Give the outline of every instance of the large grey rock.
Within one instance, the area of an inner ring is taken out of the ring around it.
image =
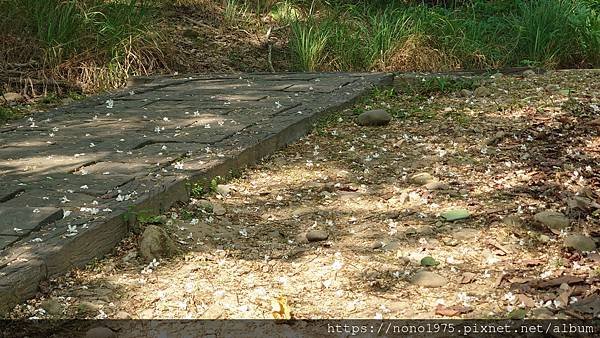
[[[170,237],[163,228],[156,225],[149,225],[145,230],[140,241],[139,250],[141,256],[147,261],[151,261],[155,259],[170,257],[180,252],[176,244]]]
[[[427,271],[420,271],[415,274],[411,280],[411,283],[420,286],[430,288],[435,288],[444,286],[448,283],[447,279],[440,275],[436,273]]]
[[[596,250],[596,244],[594,240],[586,236],[578,234],[573,234],[565,237],[564,242],[565,247],[571,248],[575,249],[579,251],[585,251],[587,252]]]
[[[392,118],[392,116],[383,109],[375,109],[377,110],[372,110],[364,112],[359,115],[357,119],[357,123],[362,126],[381,126],[389,124]]]
[[[559,231],[569,226],[570,221],[563,213],[552,210],[547,210],[538,213],[534,215],[534,220],[546,226],[554,231]]]

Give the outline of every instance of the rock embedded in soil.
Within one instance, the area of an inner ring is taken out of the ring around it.
[[[411,283],[422,287],[433,288],[442,287],[448,283],[447,279],[440,275],[436,273],[427,271],[420,271],[415,274],[411,280]]]
[[[54,316],[61,315],[63,312],[64,308],[62,304],[56,299],[55,298],[51,298],[45,300],[40,304],[41,308],[45,310],[48,314]]]
[[[465,97],[469,97],[473,96],[473,92],[467,89],[462,89],[460,92],[460,96]]]
[[[546,226],[552,230],[557,230],[559,231],[569,226],[570,222],[569,218],[566,217],[563,213],[552,210],[547,210],[538,213],[534,215],[534,220]]]
[[[383,126],[389,124],[392,118],[392,116],[383,109],[375,109],[377,110],[372,110],[364,112],[359,115],[357,119],[357,124],[364,126]]]
[[[464,219],[470,217],[470,213],[468,210],[460,208],[456,208],[458,209],[451,209],[444,212],[439,215],[444,218],[447,221],[452,221]]]
[[[443,182],[439,181],[435,181],[425,184],[424,186],[426,189],[434,191],[435,190],[447,190],[449,189],[449,185]]]
[[[8,92],[1,95],[0,94],[0,98],[2,98],[7,102],[12,102],[23,101],[24,99],[23,95],[20,94],[15,92]]]
[[[491,90],[483,86],[476,88],[474,92],[474,96],[478,97],[482,97],[489,96],[492,94]]]
[[[410,176],[409,180],[414,184],[420,185],[424,185],[435,182],[436,181],[435,177],[428,173],[424,172],[425,173],[418,173],[411,176]]]
[[[306,233],[306,239],[310,242],[314,242],[327,240],[329,238],[329,234],[325,231],[321,230],[311,230]]]
[[[88,301],[82,301],[77,305],[77,309],[79,313],[82,313],[88,315],[93,315],[97,314],[100,309],[100,306]]]
[[[536,74],[536,72],[530,69],[528,70],[527,70],[522,73],[524,77],[530,78],[531,77],[535,76]]]
[[[593,239],[583,235],[578,234],[575,234],[564,237],[564,246],[566,247],[575,249],[582,252],[588,252],[596,250],[596,244]]]
[[[176,244],[169,236],[164,229],[156,225],[149,225],[145,230],[140,241],[139,250],[141,256],[148,262],[152,261],[154,259],[166,258],[177,254],[179,250]]]
[[[225,207],[220,203],[214,202],[212,204],[212,209],[213,213],[217,216],[221,216],[225,215],[226,211]]]
[[[116,338],[117,336],[115,332],[108,328],[103,326],[100,326],[89,329],[86,333],[85,338]]]

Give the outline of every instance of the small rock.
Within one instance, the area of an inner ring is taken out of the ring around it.
[[[329,236],[327,232],[322,230],[311,230],[306,233],[306,239],[310,242],[322,241],[327,240]]]
[[[448,283],[447,279],[440,275],[439,274],[427,271],[420,271],[415,274],[411,280],[411,283],[420,286],[424,287],[433,288],[444,286]]]
[[[7,102],[14,102],[23,101],[24,99],[23,95],[20,94],[15,92],[8,92],[1,95],[0,94],[0,98],[5,98],[3,99]]]
[[[212,205],[212,209],[213,213],[217,216],[221,216],[225,215],[226,211],[225,207],[221,204],[216,202],[213,202]]]
[[[518,215],[512,214],[514,215],[509,215],[503,218],[502,221],[503,224],[511,226],[520,226],[522,223],[520,218]]]
[[[389,251],[395,251],[399,249],[400,248],[400,244],[396,241],[391,241],[393,242],[388,243],[384,245],[383,244],[382,250]]]
[[[528,70],[527,70],[523,72],[523,76],[528,78],[532,77],[536,75],[536,72],[530,69]]]
[[[470,213],[467,209],[457,208],[459,209],[454,209],[448,210],[440,214],[441,218],[442,217],[447,221],[452,221],[464,219],[470,217]]]
[[[213,205],[209,200],[201,199],[197,201],[196,200],[196,205],[197,205],[203,210],[206,212],[212,212],[213,208]]]
[[[41,308],[45,310],[49,315],[55,316],[63,314],[63,310],[64,308],[62,304],[56,299],[52,298],[45,300],[41,303]]]
[[[578,234],[574,234],[565,237],[564,242],[565,247],[572,248],[584,252],[582,251],[588,252],[596,250],[596,244],[593,239],[583,235]]]
[[[124,311],[118,311],[114,316],[115,319],[119,319],[123,320],[128,319],[132,319],[132,316],[128,313]]]
[[[357,117],[357,123],[362,126],[381,126],[389,124],[392,118],[392,116],[383,109],[375,109],[377,110],[372,110],[364,112]]]
[[[443,182],[439,181],[432,181],[434,182],[430,182],[424,185],[425,188],[429,190],[447,190],[449,189],[449,185]]]
[[[470,228],[466,228],[464,229],[460,229],[452,233],[452,237],[455,239],[459,241],[467,241],[471,239],[475,238],[479,236],[479,231]]]
[[[101,308],[97,305],[88,301],[81,301],[77,306],[78,313],[79,312],[84,314],[93,315],[97,314],[100,309]]]
[[[140,241],[139,250],[140,254],[145,260],[149,262],[153,260],[172,256],[180,252],[175,243],[168,235],[164,229],[156,225],[149,225],[145,230]]]
[[[554,313],[550,310],[549,309],[544,307],[539,307],[541,308],[536,308],[531,310],[531,318],[534,319],[553,319],[554,317]]]
[[[554,231],[559,231],[569,226],[570,220],[563,214],[559,212],[552,210],[543,211],[538,213],[534,215],[534,220],[546,226]]]
[[[100,327],[96,327],[89,329],[86,333],[85,338],[116,338],[117,336],[115,332],[108,328],[107,327],[99,326]]]
[[[224,197],[229,195],[231,191],[231,187],[227,185],[217,185],[215,189],[216,192]]]
[[[474,92],[474,96],[478,97],[482,97],[489,96],[492,94],[492,91],[489,89],[483,86],[476,88]]]
[[[132,250],[128,252],[122,259],[123,262],[127,263],[135,259],[138,255],[138,254],[136,250]]]
[[[417,173],[419,174],[412,175],[409,179],[412,183],[420,185],[423,185],[431,183],[435,181],[435,177],[428,173]]]
[[[376,241],[371,244],[371,248],[374,249],[380,249],[384,247],[384,243],[381,241]]]
[[[460,96],[465,97],[469,97],[473,96],[473,92],[467,89],[462,89],[460,92]]]

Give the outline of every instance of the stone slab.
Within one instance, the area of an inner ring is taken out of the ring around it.
[[[63,217],[63,210],[58,208],[50,207],[7,207],[0,205],[0,235],[21,236],[39,228],[46,224],[53,222]]]
[[[392,85],[393,74],[304,73],[217,74],[153,77],[140,81],[139,85],[92,97],[49,112],[36,114],[30,119],[17,120],[0,131],[0,230],[0,313],[6,313],[17,303],[35,294],[39,282],[109,253],[133,226],[139,213],[158,214],[166,211],[176,202],[188,200],[192,183],[208,186],[214,176],[226,176],[233,170],[237,171],[305,135],[319,118],[352,102],[375,86]]]

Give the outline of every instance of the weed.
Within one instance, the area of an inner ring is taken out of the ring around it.
[[[295,59],[296,68],[303,71],[314,71],[318,69],[322,61],[325,57],[325,48],[330,32],[327,23],[320,23],[312,19],[305,22],[294,22],[291,24],[292,34],[290,43]]]

